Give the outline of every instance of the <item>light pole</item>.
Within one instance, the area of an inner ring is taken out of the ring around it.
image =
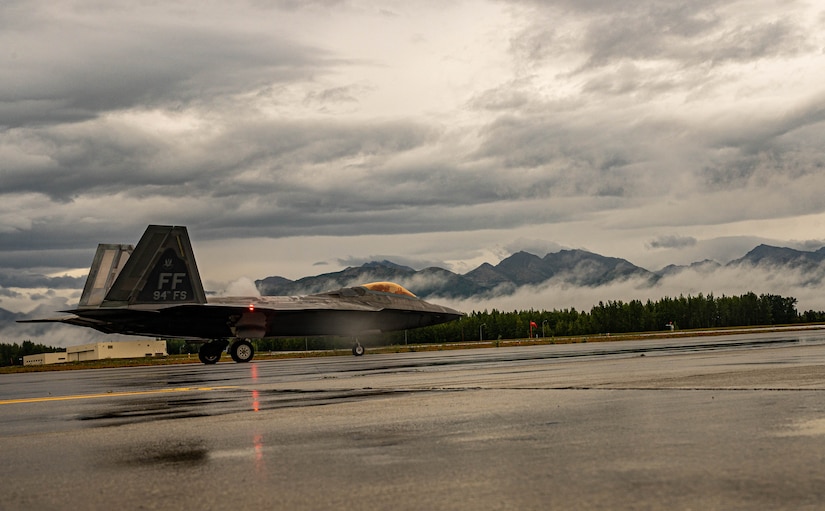
[[[483,341],[483,334],[482,329],[487,325],[485,324],[481,324],[479,327],[479,337],[480,341]]]
[[[542,323],[542,337],[544,338],[546,337],[545,332],[545,325],[547,324],[547,320],[543,320]]]

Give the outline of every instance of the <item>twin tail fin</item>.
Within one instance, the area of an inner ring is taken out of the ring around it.
[[[101,308],[137,305],[178,305],[207,303],[186,227],[150,225],[136,246],[104,244],[99,245],[79,303],[79,308]]]

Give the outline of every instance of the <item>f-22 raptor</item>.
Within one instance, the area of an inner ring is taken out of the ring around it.
[[[464,316],[460,311],[423,301],[400,285],[389,282],[377,282],[305,296],[207,297],[200,278],[186,227],[150,225],[136,246],[115,244],[99,244],[77,308],[62,312],[69,314],[58,318],[22,320],[26,322],[56,322],[93,328],[101,332],[184,339],[201,344],[198,358],[205,364],[216,364],[226,350],[236,362],[249,362],[254,357],[254,348],[249,339],[273,337],[338,335],[355,336],[373,332],[406,330],[449,322]],[[356,339],[352,352],[355,356],[363,355],[364,349]]]

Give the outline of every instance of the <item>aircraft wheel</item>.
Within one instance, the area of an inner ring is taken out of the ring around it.
[[[226,348],[228,344],[228,340],[222,339],[208,342],[202,345],[198,353],[199,359],[202,363],[210,365],[215,364],[220,360],[222,353]]]
[[[251,361],[254,355],[254,349],[252,345],[249,341],[244,339],[245,340],[239,340],[233,343],[230,348],[230,354],[233,360],[238,363],[245,363]]]
[[[205,343],[207,344],[202,345],[198,353],[199,360],[203,363],[209,365],[216,364],[220,360],[221,354],[221,350],[213,350],[214,347],[209,345],[209,343]]]
[[[365,348],[359,343],[357,343],[353,346],[352,350],[352,354],[355,356],[363,356],[365,352]]]

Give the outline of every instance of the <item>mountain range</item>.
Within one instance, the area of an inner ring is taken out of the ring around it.
[[[317,293],[373,281],[394,281],[407,287],[420,297],[468,298],[510,294],[524,286],[535,286],[551,282],[563,285],[595,287],[633,278],[654,285],[662,278],[690,270],[709,273],[722,267],[757,267],[771,271],[793,270],[804,272],[807,277],[805,285],[819,285],[825,277],[825,247],[811,252],[761,244],[743,256],[724,265],[714,261],[707,260],[684,266],[670,265],[654,273],[620,258],[608,257],[582,250],[563,250],[540,257],[523,251],[514,254],[495,265],[485,263],[462,275],[442,268],[434,267],[417,270],[388,261],[372,262],[340,271],[292,280],[276,276],[265,278],[254,282],[262,295],[297,295]]]

